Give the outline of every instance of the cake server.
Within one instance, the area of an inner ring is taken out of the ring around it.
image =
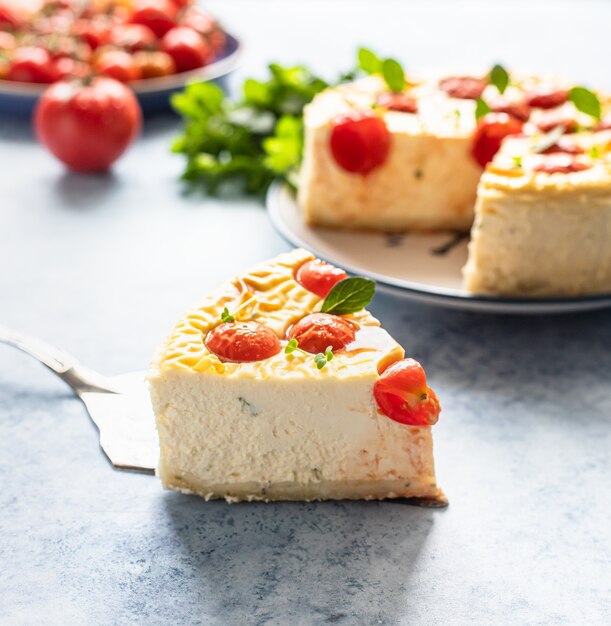
[[[137,372],[111,377],[106,377],[82,365],[72,356],[36,338],[0,325],[0,342],[15,347],[32,356],[52,371],[68,384],[84,404],[91,419],[98,428],[100,446],[113,466],[117,469],[154,473],[159,454],[157,433],[144,372]]]

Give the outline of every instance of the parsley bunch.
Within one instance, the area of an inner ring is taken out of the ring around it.
[[[187,155],[187,164],[182,177],[187,180],[203,182],[208,192],[214,194],[225,181],[238,181],[248,194],[262,193],[276,176],[282,176],[293,184],[296,170],[301,161],[303,146],[302,108],[327,86],[326,82],[302,66],[288,67],[270,64],[268,80],[247,79],[244,83],[242,98],[236,102],[230,101],[219,87],[212,83],[192,83],[182,92],[172,96],[172,107],[184,117],[185,127],[173,144],[173,151]]]

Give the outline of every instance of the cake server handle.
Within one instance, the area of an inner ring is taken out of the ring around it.
[[[37,338],[4,326],[0,324],[0,343],[4,343],[20,350],[33,357],[52,371],[63,380],[79,395],[84,392],[93,391],[109,393],[117,393],[108,380],[100,374],[81,365],[75,357]]]

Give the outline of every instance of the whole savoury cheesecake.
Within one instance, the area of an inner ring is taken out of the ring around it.
[[[304,221],[315,226],[388,232],[457,230],[468,231],[473,227],[468,263],[464,272],[464,288],[475,293],[523,296],[578,295],[611,290],[611,254],[601,241],[608,241],[611,204],[611,101],[607,98],[559,78],[511,75],[499,65],[482,76],[405,77],[402,73],[389,83],[382,72],[322,92],[304,109],[305,140],[298,199]],[[492,160],[506,142],[511,145],[496,160]],[[563,281],[563,273],[570,268],[568,281]]]
[[[374,282],[360,277],[349,277],[341,270],[314,258],[311,254],[299,248],[260,265],[233,279],[181,319],[160,349],[147,372],[160,443],[159,475],[165,487],[227,501],[416,498],[442,501],[444,496],[436,484],[430,427],[437,422],[440,407],[435,393],[428,387],[424,371],[418,362],[404,358],[404,350],[364,308],[374,294]]]

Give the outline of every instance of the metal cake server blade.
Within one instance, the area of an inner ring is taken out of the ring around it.
[[[0,342],[17,348],[34,357],[66,382],[85,405],[91,419],[99,430],[100,446],[113,466],[117,469],[154,473],[159,455],[158,441],[154,417],[146,384],[144,372],[137,372],[111,377],[105,377],[83,366],[72,356],[36,338],[0,325]]]

